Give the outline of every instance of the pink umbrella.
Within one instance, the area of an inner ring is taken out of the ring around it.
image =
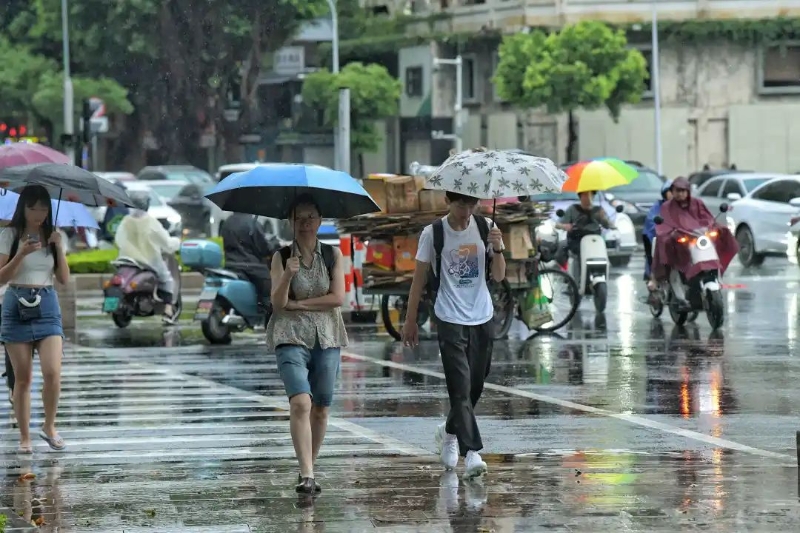
[[[0,145],[0,169],[29,164],[46,163],[67,164],[71,163],[69,157],[62,153],[42,145],[35,143],[29,143],[22,142],[6,145]]]

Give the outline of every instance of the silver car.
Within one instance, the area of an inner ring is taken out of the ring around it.
[[[772,178],[751,174],[737,173],[735,174],[726,174],[718,176],[706,181],[693,194],[703,200],[706,205],[713,214],[719,213],[719,207],[724,203],[731,203],[739,200],[764,183]]]

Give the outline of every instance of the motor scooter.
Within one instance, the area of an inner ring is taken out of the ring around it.
[[[669,309],[671,318],[676,325],[683,325],[691,315],[705,310],[710,326],[716,330],[724,324],[724,307],[720,277],[720,271],[714,267],[703,270],[692,278],[688,279],[681,273],[680,277],[689,307],[688,309],[677,300],[671,281],[666,282],[666,292],[661,295],[663,304]],[[719,234],[719,230],[714,227],[702,228],[689,232],[673,228],[679,235],[676,237],[677,243],[688,247],[692,265],[707,262],[719,262],[719,256],[716,249],[715,241]],[[720,207],[721,214],[728,212],[728,205],[723,203]],[[656,216],[654,222],[658,225],[665,223],[662,217]]]
[[[606,242],[602,235],[589,234],[582,237],[580,243],[580,252],[578,258],[570,252],[570,273],[578,284],[579,296],[592,295],[595,308],[598,313],[604,313],[607,303],[607,283],[610,271],[610,262]],[[559,218],[564,216],[564,210],[560,209],[555,213]],[[625,209],[621,205],[616,207],[616,211],[620,213]]]
[[[222,268],[223,252],[217,243],[204,240],[185,240],[181,245],[180,251],[182,263],[189,268],[204,274],[204,284],[193,319],[201,322],[201,327],[204,337],[212,344],[229,344],[232,340],[232,333],[263,326],[268,322],[270,313],[267,307],[259,303],[256,287],[242,275],[236,272]]]
[[[158,277],[155,271],[151,268],[127,257],[119,257],[111,263],[117,269],[112,278],[103,282],[104,298],[102,308],[103,313],[110,314],[115,325],[120,328],[124,328],[129,325],[134,317],[146,317],[163,314],[164,308],[168,303],[158,289]],[[181,285],[180,267],[174,254],[164,254],[164,258],[175,282],[175,291],[172,304],[175,316],[179,316],[182,310]]]

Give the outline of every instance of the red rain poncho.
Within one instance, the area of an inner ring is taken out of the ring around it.
[[[656,279],[663,280],[667,278],[670,269],[674,268],[681,272],[689,279],[706,270],[718,269],[722,275],[738,251],[738,243],[725,224],[715,221],[715,217],[701,200],[689,196],[688,203],[682,206],[674,199],[664,202],[659,213],[664,222],[656,226],[656,246],[653,259],[653,273]],[[719,259],[718,265],[708,261],[693,265],[688,246],[677,242],[680,232],[689,232],[703,228],[716,227],[718,234],[714,241]],[[673,184],[674,189],[691,190],[688,181],[683,178],[677,178]]]

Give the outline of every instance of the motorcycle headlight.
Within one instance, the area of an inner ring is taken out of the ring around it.
[[[639,211],[637,207],[631,203],[624,201],[615,199],[610,202],[613,207],[622,206],[623,208],[623,213],[630,215],[631,214],[637,214]]]

